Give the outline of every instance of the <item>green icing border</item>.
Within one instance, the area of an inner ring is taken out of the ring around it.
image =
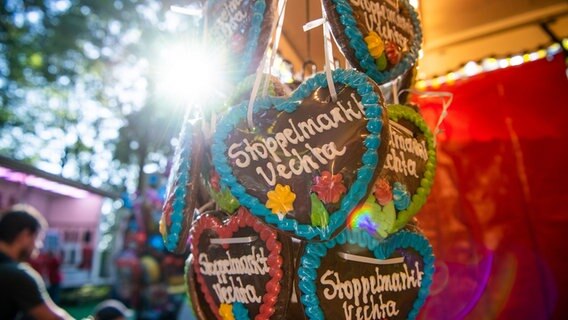
[[[412,217],[416,215],[425,203],[430,193],[433,182],[436,166],[436,150],[434,142],[434,137],[428,126],[421,115],[410,107],[402,105],[387,105],[387,111],[389,120],[397,121],[400,119],[408,120],[418,127],[424,134],[426,140],[428,152],[428,159],[425,166],[426,168],[424,175],[415,194],[412,195],[410,204],[407,209],[397,212],[396,220],[393,227],[388,234],[392,234],[404,227]]]

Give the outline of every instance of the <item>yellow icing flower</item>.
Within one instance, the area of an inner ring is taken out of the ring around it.
[[[235,320],[232,309],[232,305],[230,304],[221,303],[219,310],[219,314],[223,320]]]
[[[367,44],[369,51],[371,55],[374,59],[378,59],[383,53],[385,49],[385,44],[377,33],[373,31],[371,31],[364,39]]]
[[[295,193],[291,191],[290,186],[286,185],[276,184],[275,190],[267,192],[268,201],[267,199],[266,206],[267,208],[271,209],[272,213],[276,214],[281,215],[285,214],[293,209],[293,203],[296,197]]]

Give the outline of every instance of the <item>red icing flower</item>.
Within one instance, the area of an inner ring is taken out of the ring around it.
[[[220,186],[219,181],[220,183],[220,178],[218,174],[215,170],[211,170],[210,173],[210,183],[213,190],[217,192],[220,192]]]
[[[383,206],[390,202],[393,198],[392,189],[388,182],[386,180],[381,178],[375,183],[375,187],[374,194],[379,204]]]
[[[339,201],[342,195],[342,194],[346,192],[346,188],[343,184],[343,178],[341,173],[333,175],[328,171],[323,171],[319,177],[314,177],[314,184],[312,187],[313,192],[317,193],[318,197],[322,202],[327,203],[335,203]]]
[[[385,50],[387,58],[390,64],[393,65],[399,63],[401,59],[402,54],[400,49],[397,45],[392,42],[388,42],[387,41]]]

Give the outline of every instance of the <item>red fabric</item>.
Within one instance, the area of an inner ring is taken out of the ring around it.
[[[61,267],[61,262],[60,258],[53,254],[48,254],[47,257],[47,272],[50,285],[59,284],[62,282],[62,274],[60,269]]]
[[[432,244],[437,258],[435,278],[431,294],[419,317],[424,319],[566,319],[562,311],[568,307],[568,218],[566,185],[568,181],[568,81],[563,57],[558,55],[550,61],[545,59],[482,74],[436,90],[454,92],[454,100],[440,136],[438,148],[438,166],[432,193],[426,206],[418,216],[421,225]],[[440,109],[439,104],[421,100],[421,108],[427,118],[433,119],[434,111]]]

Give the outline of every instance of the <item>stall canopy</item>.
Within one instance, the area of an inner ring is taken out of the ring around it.
[[[46,172],[26,163],[0,155],[0,180],[22,185],[26,187],[30,187],[49,192],[53,194],[75,198],[83,198],[90,193],[95,194],[102,197],[106,197],[114,199],[120,198],[119,194],[111,192],[80,183],[73,180],[67,179],[57,175]],[[0,201],[0,207],[7,204]]]
[[[482,74],[431,90],[453,92],[454,100],[439,137],[437,173],[431,197],[418,218],[433,246],[437,258],[435,278],[431,294],[421,314],[421,319],[565,319],[564,311],[568,303],[568,267],[566,234],[568,230],[568,193],[565,184],[568,179],[568,172],[565,167],[568,162],[568,124],[568,84],[564,57],[560,53],[554,57]],[[416,98],[426,116],[433,118],[440,109],[439,102]]]
[[[438,0],[434,1],[409,1],[413,3],[417,3],[422,22],[424,39],[423,48],[423,56],[420,62],[419,78],[428,79],[457,69],[469,61],[477,61],[492,56],[499,58],[534,51],[540,47],[547,46],[554,42],[549,34],[543,28],[543,24],[554,35],[560,39],[568,37],[568,2],[564,0],[541,0],[537,1],[521,0],[496,0],[492,1],[474,0]],[[296,72],[301,71],[303,62],[314,61],[317,65],[319,71],[323,69],[324,56],[322,30],[317,28],[305,33],[301,26],[307,22],[321,17],[321,1],[305,0],[288,0],[280,48],[282,56],[292,62]],[[342,55],[335,49],[334,56],[342,62]]]

